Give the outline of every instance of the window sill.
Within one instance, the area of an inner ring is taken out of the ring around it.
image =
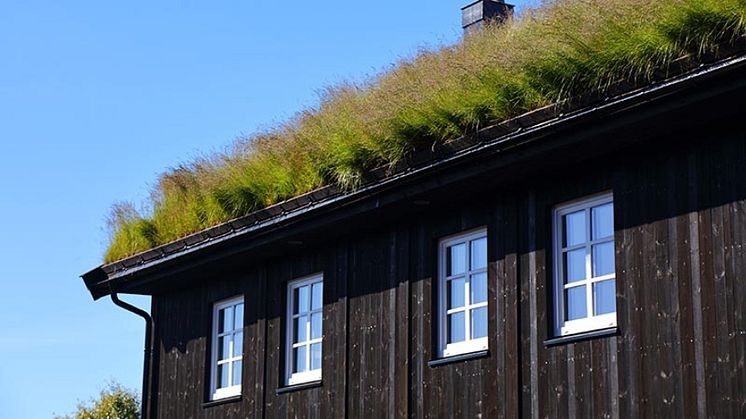
[[[487,357],[489,356],[489,350],[483,350],[475,352],[456,355],[446,357],[432,360],[428,362],[428,366],[433,367],[472,360]]]
[[[544,341],[544,346],[549,347],[571,343],[598,338],[611,336],[620,334],[618,327],[613,327],[611,328],[597,330],[570,335],[552,338]]]
[[[241,401],[242,395],[238,394],[240,395],[230,396],[205,402],[202,405],[203,408],[207,408],[224,404],[236,402]]]
[[[277,389],[276,392],[277,395],[313,388],[321,387],[323,381],[319,380],[303,383],[282,387]]]

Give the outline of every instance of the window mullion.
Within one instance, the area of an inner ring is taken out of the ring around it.
[[[468,342],[471,340],[471,327],[469,327],[470,323],[471,315],[471,309],[469,309],[469,304],[471,301],[471,297],[469,294],[471,287],[471,276],[468,270],[466,274],[466,279],[464,282],[464,320],[465,324],[464,335],[464,340]]]
[[[593,275],[592,268],[592,247],[591,243],[592,233],[592,219],[591,221],[592,214],[591,207],[585,208],[586,216],[586,292],[586,302],[587,310],[586,317],[593,317],[592,284],[591,279]]]
[[[228,387],[232,386],[233,384],[232,379],[233,381],[233,375],[232,373],[233,363],[230,361],[227,362],[228,368]]]
[[[464,262],[465,272],[468,276],[471,268],[470,264],[471,250],[470,240],[466,239],[463,243],[465,247],[464,258],[465,258]]]
[[[471,280],[471,275],[468,271],[464,282],[464,303],[465,307],[469,307],[471,300],[470,296]]]
[[[306,324],[306,371],[310,371],[310,352],[311,348],[310,344],[311,336],[311,316],[312,315],[308,314]],[[312,287],[309,285],[309,307],[310,309]]]

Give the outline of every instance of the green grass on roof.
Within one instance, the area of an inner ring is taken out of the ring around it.
[[[716,46],[746,33],[746,0],[553,0],[502,27],[489,27],[467,37],[455,45],[420,53],[363,84],[343,84],[327,90],[318,107],[306,110],[277,128],[238,142],[230,151],[174,168],[161,175],[143,214],[131,204],[115,204],[111,217],[112,237],[104,262],[112,262],[331,183],[350,191],[359,186],[364,172],[383,165],[392,165],[416,150],[427,148],[493,123],[591,90],[600,91],[621,80],[644,82],[677,58],[712,52]]]

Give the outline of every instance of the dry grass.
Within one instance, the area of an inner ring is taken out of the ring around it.
[[[710,52],[717,44],[746,33],[746,0],[555,0],[502,27],[491,27],[463,39],[460,43],[434,51],[423,51],[362,85],[344,84],[327,90],[317,108],[306,110],[292,120],[274,130],[238,142],[231,151],[173,169],[162,175],[153,193],[146,214],[138,214],[130,204],[115,205],[111,219],[112,239],[104,261],[111,262],[328,184],[336,184],[348,190],[358,187],[364,173],[372,168],[395,163],[415,150],[423,149],[487,125],[589,90],[602,90],[621,80],[645,81],[678,57]]]

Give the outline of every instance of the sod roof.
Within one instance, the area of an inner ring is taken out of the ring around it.
[[[136,211],[133,204],[116,204],[111,218],[112,236],[105,258],[109,271],[125,269],[256,227],[304,208],[358,192],[434,161],[525,128],[562,117],[611,97],[619,98],[636,89],[693,71],[696,67],[740,50],[746,30],[746,0],[555,0],[500,27],[488,27],[462,39],[458,44],[422,53],[359,85],[345,84],[329,89],[318,107],[300,112],[297,117],[273,130],[239,141],[229,151],[172,169],[161,176],[144,213]]]

